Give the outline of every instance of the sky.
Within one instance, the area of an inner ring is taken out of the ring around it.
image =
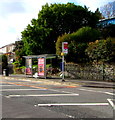
[[[51,4],[52,3],[67,3],[69,2],[77,4],[75,5],[79,5],[83,6],[85,5],[90,8],[88,9],[91,10],[93,12],[98,8],[108,3],[108,2],[112,2],[115,1],[115,0],[0,0],[0,48],[6,45],[13,43],[18,40],[21,39],[21,32],[25,29],[27,25],[31,23],[31,21],[33,18],[37,19],[39,11],[43,8],[41,7],[47,3]]]

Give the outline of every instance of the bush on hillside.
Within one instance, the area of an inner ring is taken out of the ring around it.
[[[62,51],[62,42],[68,42],[68,53],[65,58],[67,62],[81,62],[86,61],[87,57],[85,54],[85,49],[87,48],[87,44],[90,42],[92,42],[99,38],[100,34],[101,33],[97,30],[90,27],[82,27],[84,28],[80,28],[78,31],[71,34],[65,34],[61,36],[58,37],[56,44],[56,54],[60,56]]]
[[[109,62],[114,62],[115,58],[115,38],[108,38],[105,40],[97,40],[94,42],[90,42],[87,49],[86,50],[86,54],[89,56],[90,60],[95,61],[99,62],[97,61]]]

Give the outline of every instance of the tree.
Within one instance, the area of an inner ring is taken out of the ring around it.
[[[105,18],[108,18],[115,17],[115,1],[113,2],[111,2],[101,7],[100,6],[100,10],[102,14]]]
[[[3,69],[6,69],[8,65],[7,56],[5,55],[0,55],[0,61],[1,59],[0,64],[2,71],[1,71],[2,73]],[[0,72],[0,74],[1,74],[1,73]]]
[[[26,29],[22,32],[22,40],[24,44],[24,48],[25,52],[26,55],[39,54],[47,53],[48,50],[47,47],[50,43],[49,41],[48,43],[48,38],[46,38],[50,32],[52,30],[49,28],[45,28],[41,26],[38,27],[37,25],[28,25]]]
[[[100,19],[104,19],[105,18],[99,10],[99,8],[97,8],[95,12],[95,13],[98,17]]]
[[[24,60],[25,61],[23,57],[25,54],[25,52],[23,46],[23,41],[20,40],[15,42],[15,47],[13,51],[15,52],[16,59],[16,63],[20,64],[19,65],[19,66],[23,66],[25,64]]]
[[[43,6],[42,5],[42,9],[38,14],[38,19],[32,19],[31,24],[32,25],[28,25],[26,29],[23,31],[22,32],[22,40],[24,44],[24,48],[27,55],[34,54],[53,53],[55,53],[55,44],[57,40],[58,36],[59,36],[66,33],[72,33],[76,31],[78,29],[83,26],[88,26],[95,27],[99,19],[99,16],[95,13],[92,12],[87,9],[80,6],[76,5],[72,3],[69,3],[65,4],[53,4],[49,5],[47,4]]]

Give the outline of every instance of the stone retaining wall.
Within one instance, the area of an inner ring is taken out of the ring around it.
[[[67,77],[79,79],[82,79],[95,80],[112,81],[115,81],[115,72],[114,74],[115,69],[115,65],[107,64],[99,64],[85,65],[71,64],[67,63],[66,65],[65,63],[65,72],[66,70],[65,75]]]

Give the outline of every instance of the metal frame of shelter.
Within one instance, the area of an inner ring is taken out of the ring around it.
[[[27,75],[31,75],[32,78],[33,76],[33,66],[32,59],[38,59],[38,71],[37,69],[38,75],[39,77],[47,79],[45,78],[47,78],[46,69],[46,60],[47,58],[50,59],[56,58],[56,54],[44,54],[40,55],[35,55],[23,56],[25,59],[26,67],[25,74]]]

